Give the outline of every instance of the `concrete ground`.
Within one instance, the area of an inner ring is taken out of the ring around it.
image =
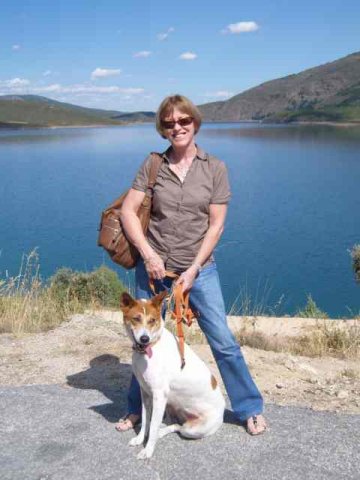
[[[114,423],[125,411],[125,397],[123,391],[112,389],[83,389],[57,385],[36,385],[38,386],[0,387],[0,480],[71,480],[75,479],[98,480],[159,480],[226,479],[303,480],[360,479],[360,416],[331,413],[321,413],[294,407],[267,406],[266,415],[271,427],[267,434],[257,437],[250,437],[242,427],[235,423],[230,412],[227,412],[224,425],[215,435],[205,439],[193,441],[185,440],[174,434],[159,441],[152,460],[146,461],[136,460],[136,453],[140,450],[127,445],[134,432],[118,433],[114,428]]]

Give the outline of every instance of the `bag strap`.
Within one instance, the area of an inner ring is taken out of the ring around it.
[[[163,160],[163,158],[159,153],[155,152],[151,152],[151,162],[149,175],[147,189],[151,191],[151,195],[149,196],[152,196],[153,192],[153,188],[156,181],[157,176]]]
[[[149,175],[146,193],[147,196],[151,198],[153,194],[153,188],[156,181],[157,175],[163,160],[162,156],[156,152],[151,152],[151,162]],[[128,189],[126,192],[122,193],[119,197],[115,199],[113,203],[108,206],[103,212],[104,213],[110,212],[111,210],[120,208],[122,204],[124,199],[128,192]],[[150,191],[150,194],[147,193]]]

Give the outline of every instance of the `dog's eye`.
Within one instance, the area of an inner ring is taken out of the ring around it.
[[[133,322],[138,323],[140,323],[142,319],[141,318],[140,316],[137,316],[132,318]]]
[[[148,324],[151,326],[155,324],[156,323],[156,319],[155,318],[151,318],[148,320]]]

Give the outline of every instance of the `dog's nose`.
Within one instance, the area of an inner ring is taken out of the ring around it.
[[[140,338],[140,342],[145,345],[149,343],[150,339],[148,335],[142,335]]]

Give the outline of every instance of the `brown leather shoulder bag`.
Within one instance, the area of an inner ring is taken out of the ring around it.
[[[102,212],[99,229],[98,244],[106,250],[113,261],[127,269],[134,268],[139,257],[139,253],[127,238],[121,223],[120,216],[121,207],[128,192],[127,190]],[[161,154],[151,152],[151,164],[147,188],[144,199],[137,213],[144,232],[146,233],[149,223],[152,203],[153,189],[162,160]]]

